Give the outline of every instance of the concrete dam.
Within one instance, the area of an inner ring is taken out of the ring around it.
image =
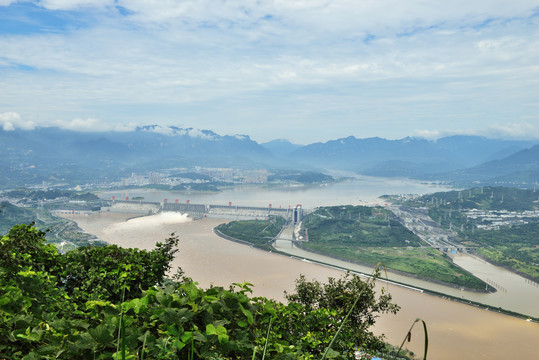
[[[196,219],[205,218],[214,218],[232,220],[259,220],[268,218],[270,216],[280,216],[295,223],[300,222],[303,215],[301,205],[291,208],[274,208],[270,206],[266,207],[241,206],[209,204],[202,204],[158,202],[150,202],[131,200],[111,200],[108,207],[103,207],[101,211],[124,212],[143,215],[149,215],[156,214],[160,212],[179,212],[183,214],[187,214],[192,218]]]

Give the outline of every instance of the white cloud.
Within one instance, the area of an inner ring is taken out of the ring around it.
[[[136,127],[135,123],[120,124],[118,123],[110,123],[104,122],[96,118],[86,118],[88,119],[77,118],[70,120],[55,120],[48,122],[42,122],[38,124],[34,121],[25,119],[15,112],[6,112],[4,113],[0,113],[0,125],[4,131],[12,131],[16,129],[32,130],[39,126],[44,127],[48,127],[52,126],[74,131],[91,132],[100,132],[113,131],[120,132],[133,131]]]
[[[41,6],[47,9],[54,10],[72,10],[76,9],[93,7],[94,8],[102,8],[108,6],[113,6],[115,2],[114,0],[38,0],[37,3]]]
[[[414,132],[415,136],[426,139],[433,140],[437,139],[443,136],[441,132],[437,130],[414,130]]]
[[[376,1],[322,0],[299,1],[295,0],[268,0],[264,1],[248,0],[241,1],[209,0],[117,0],[38,0],[33,2],[47,9],[56,10],[71,10],[81,8],[111,9],[118,5],[129,11],[128,19],[153,27],[153,24],[164,25],[203,26],[243,32],[244,36],[256,39],[261,35],[282,34],[283,29],[288,35],[298,34],[296,39],[303,37],[312,39],[322,34],[346,33],[351,36],[379,33],[398,28],[405,33],[413,32],[419,28],[426,28],[450,22],[466,25],[471,22],[491,21],[500,18],[508,18],[532,15],[537,7],[537,2],[533,0],[522,0],[510,2],[503,0],[482,0],[472,1],[460,0],[426,3],[422,0],[380,0]],[[435,29],[448,34],[453,29]],[[9,6],[10,0],[0,0]]]
[[[4,131],[12,131],[16,129],[30,130],[35,129],[36,125],[34,121],[28,120],[23,119],[18,113],[14,112],[6,112],[0,114],[0,124]]]
[[[113,123],[103,122],[102,120],[95,118],[76,118],[71,120],[55,120],[49,125],[69,130],[85,132],[105,132],[110,131],[123,132],[132,131],[136,128],[136,124],[132,123],[124,124]]]
[[[92,22],[30,33],[0,33],[0,89],[0,104],[20,113],[39,114],[40,121],[75,129],[113,129],[117,126],[96,119],[114,119],[125,122],[172,124],[178,120],[187,125],[211,129],[221,133],[248,133],[255,138],[271,139],[282,136],[279,129],[288,128],[295,134],[313,134],[310,139],[292,139],[297,142],[319,141],[321,137],[339,137],[354,134],[400,138],[417,129],[442,128],[453,121],[456,129],[467,125],[487,130],[486,121],[503,123],[509,119],[523,119],[536,113],[536,108],[524,105],[533,101],[538,92],[539,19],[531,16],[537,8],[537,1],[479,0],[475,1],[427,2],[420,0],[320,0],[300,1],[138,0],[43,0],[35,2],[44,9],[78,10],[70,14],[85,21],[90,13]],[[208,137],[204,133],[192,130],[189,136]],[[80,114],[91,114],[91,118],[79,119]],[[166,126],[155,131],[171,132]],[[70,121],[50,121],[58,118]]]
[[[505,139],[535,140],[539,139],[539,123],[535,124],[524,122],[519,123],[510,122],[506,123],[499,123],[491,124],[481,128],[455,129],[433,130],[415,130],[414,134],[419,137],[432,140],[448,136],[457,135],[473,135],[484,136],[490,138]]]
[[[213,135],[205,133],[205,132],[199,129],[190,128],[186,128],[174,129],[170,127],[157,125],[153,125],[144,131],[157,133],[165,135],[176,136],[186,136],[196,138],[200,138],[208,140],[214,140],[215,138]]]
[[[186,135],[190,137],[197,138],[199,138],[209,140],[213,140],[216,138],[210,134],[205,134],[202,130],[198,129],[188,128],[189,129],[184,129],[176,130],[176,135],[183,136],[181,135]]]
[[[487,128],[486,135],[492,137],[506,138],[521,139],[539,139],[539,121],[537,121],[533,124],[527,123],[528,122],[514,123],[501,123],[493,124]]]
[[[170,135],[174,134],[174,129],[171,128],[166,126],[154,125],[156,126],[152,126],[148,129],[145,129],[145,131],[150,132],[166,135]]]

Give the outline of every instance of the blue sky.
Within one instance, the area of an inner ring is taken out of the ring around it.
[[[417,0],[275,0],[271,1],[167,0],[57,0],[23,1],[0,0],[0,126],[5,130],[50,126],[89,131],[128,130],[138,125],[154,124],[210,129],[220,134],[247,134],[260,143],[281,137],[303,144],[353,135],[359,138],[377,136],[393,139],[414,136],[433,138],[453,134],[477,134],[491,137],[539,139],[539,2],[516,0],[431,1]]]

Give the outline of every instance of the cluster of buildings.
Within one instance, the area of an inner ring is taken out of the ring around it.
[[[267,170],[263,169],[246,170],[244,169],[222,168],[204,168],[196,167],[195,172],[208,176],[217,181],[220,181],[236,183],[255,184],[266,183],[270,174]]]
[[[248,170],[228,168],[207,168],[195,167],[195,169],[176,169],[175,172],[181,174],[182,171],[190,176],[183,177],[180,175],[172,175],[168,173],[151,172],[144,175],[140,175],[133,173],[131,176],[122,178],[116,185],[125,186],[135,186],[154,185],[159,184],[173,186],[190,183],[205,183],[213,181],[217,181],[233,183],[250,184],[257,184],[266,183],[270,174],[267,170],[263,169]],[[200,178],[196,178],[195,174],[200,174]]]
[[[505,226],[512,226],[528,224],[531,221],[535,220],[535,221],[539,220],[539,210],[519,212],[504,210],[487,210],[489,211],[474,209],[463,211],[463,213],[467,218],[475,220],[475,222],[480,222],[482,223],[475,226],[480,229],[484,229],[489,230],[493,229],[495,230]]]

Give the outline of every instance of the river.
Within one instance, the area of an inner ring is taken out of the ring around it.
[[[234,282],[250,281],[255,285],[255,295],[283,299],[283,291],[293,289],[295,279],[301,274],[323,281],[329,276],[339,276],[340,271],[314,264],[264,252],[218,238],[210,231],[219,220],[204,220],[174,224],[142,223],[138,220],[123,222],[129,215],[113,214],[76,218],[82,228],[108,242],[126,246],[149,248],[173,231],[181,236],[180,254],[174,262],[204,287],[215,285],[227,286]],[[504,359],[516,357],[526,359],[536,358],[539,353],[539,324],[533,323],[399,287],[390,285],[389,289],[394,299],[402,308],[396,316],[384,315],[379,318],[374,333],[386,334],[388,342],[399,344],[416,317],[425,320],[429,329],[429,359]],[[105,199],[141,196],[147,201],[177,200],[183,202],[188,200],[192,203],[255,206],[287,207],[302,204],[304,208],[345,204],[362,205],[380,202],[379,196],[386,194],[420,194],[450,190],[442,186],[421,183],[410,180],[361,177],[354,180],[319,186],[276,187],[248,186],[230,188],[218,193],[176,192],[153,190],[106,191],[99,194]],[[537,316],[539,297],[534,288],[517,276],[505,270],[466,256],[458,256],[454,262],[477,273],[480,278],[494,281],[502,286],[508,292],[499,291],[494,294],[474,294],[427,283],[415,285],[446,292],[455,292],[455,296],[479,296],[476,300]],[[414,341],[407,346],[418,354],[422,353],[422,334],[417,331],[413,334]]]
[[[387,272],[388,279],[418,287],[489,305],[539,318],[539,288],[537,284],[526,279],[499,266],[495,266],[480,259],[467,255],[462,254],[453,258],[454,262],[472,273],[479,278],[490,283],[495,283],[499,290],[494,293],[479,293],[466,291],[398,274]],[[276,245],[276,249],[295,256],[332,264],[355,271],[363,273],[370,273],[372,268],[335,259],[303,250],[291,245],[290,241],[279,240]]]
[[[125,247],[137,247],[143,249],[152,249],[157,241],[161,241],[173,232],[180,236],[180,252],[174,261],[173,267],[181,266],[185,273],[205,287],[212,285],[228,287],[231,283],[247,281],[255,284],[254,295],[284,300],[283,291],[293,291],[294,280],[304,273],[308,279],[326,280],[328,276],[337,277],[343,273],[334,269],[276,254],[266,252],[219,238],[211,230],[223,220],[208,219],[193,221],[178,214],[174,216],[162,214],[125,221],[133,214],[109,213],[92,215],[64,215],[77,222],[82,229],[97,236],[102,240]],[[429,359],[443,360],[456,359],[478,359],[499,360],[512,358],[535,359],[539,351],[539,324],[534,323],[395,286],[378,283],[377,290],[382,286],[387,288],[401,309],[397,315],[381,315],[373,331],[377,334],[385,334],[389,342],[399,345],[415,318],[421,318],[427,323],[429,338]],[[410,343],[405,346],[417,353],[422,355],[423,339],[421,327],[416,326]]]
[[[356,205],[375,202],[379,201],[378,197],[385,194],[422,194],[449,190],[448,188],[440,185],[422,183],[406,179],[393,179],[362,176],[353,180],[320,185],[282,186],[270,186],[252,185],[238,186],[226,189],[219,193],[199,192],[174,192],[162,190],[144,189],[136,189],[120,191],[105,191],[98,194],[102,199],[111,199],[113,195],[118,199],[132,198],[136,196],[143,196],[145,201],[162,202],[164,198],[173,201],[178,200],[183,203],[189,199],[191,203],[200,204],[214,204],[227,205],[231,201],[233,205],[266,207],[270,204],[274,207],[282,206],[283,208],[300,204],[305,208],[310,209],[320,206],[326,206],[346,204],[352,204]]]
[[[378,196],[386,194],[421,194],[452,190],[441,185],[424,183],[407,179],[382,178],[361,176],[355,179],[323,185],[301,186],[262,186],[252,185],[230,188],[218,193],[184,192],[176,192],[148,189],[137,189],[121,191],[108,191],[99,193],[100,198],[111,199],[113,195],[118,199],[141,197],[146,201],[162,202],[165,198],[171,201],[177,200],[183,202],[188,200],[192,203],[228,205],[228,201],[240,206],[262,206],[285,207],[301,204],[306,209],[312,209],[318,206],[327,206],[348,204],[359,205],[382,203]],[[484,294],[465,291],[417,279],[390,273],[390,279],[439,292],[532,316],[539,317],[539,286],[503,268],[495,266],[467,255],[460,255],[454,258],[455,263],[486,281],[492,281],[501,289],[494,293]],[[284,245],[280,250],[302,257],[317,259],[324,262],[338,262],[340,267],[348,267],[361,272],[370,273],[369,268],[329,259]]]

